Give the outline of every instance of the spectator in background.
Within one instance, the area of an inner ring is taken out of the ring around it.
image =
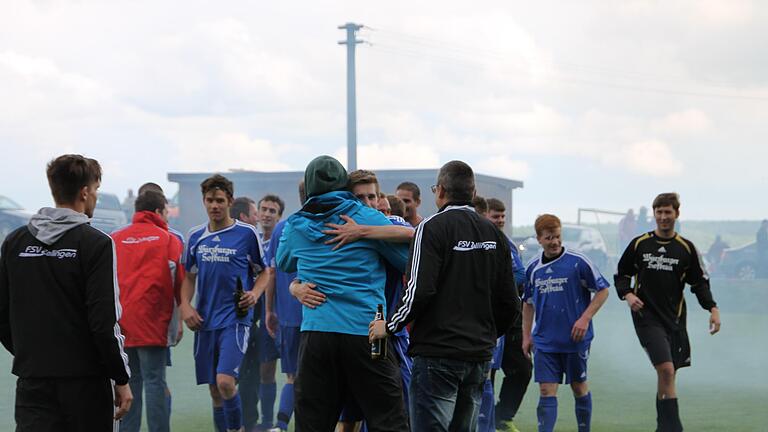
[[[636,235],[642,234],[652,230],[653,228],[651,225],[648,215],[648,210],[645,206],[641,206],[638,212],[635,231]]]
[[[627,212],[625,216],[620,219],[618,227],[619,243],[619,249],[625,248],[628,243],[636,234],[638,222],[635,217],[634,211],[630,208]]]
[[[121,205],[121,207],[126,216],[127,220],[131,220],[134,212],[134,204],[136,197],[132,189],[128,189],[126,198],[124,200]]]
[[[416,227],[419,225],[424,218],[418,214],[418,208],[421,202],[420,195],[420,189],[414,182],[404,182],[399,184],[396,190],[396,196],[402,200],[406,206],[405,219],[411,226]]]
[[[391,211],[391,216],[398,216],[404,219],[406,212],[406,206],[404,201],[398,197],[394,195],[387,195],[386,199],[389,203]]]
[[[758,255],[759,266],[761,275],[765,275],[768,270],[766,267],[768,267],[768,219],[764,219],[756,235],[756,243]]]
[[[715,266],[719,264],[722,253],[729,245],[722,240],[721,235],[718,234],[715,239],[714,243],[709,247],[707,254],[707,258],[710,264],[711,265]]]

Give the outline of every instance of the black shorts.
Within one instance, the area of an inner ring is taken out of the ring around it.
[[[408,430],[399,365],[393,348],[388,349],[385,357],[375,360],[370,358],[370,345],[366,336],[310,331],[301,331],[298,370],[294,386],[296,430],[304,432],[322,432],[333,431],[345,404],[353,400],[361,411],[356,417],[365,419],[369,432],[402,432]]]
[[[665,362],[672,362],[675,369],[691,366],[691,351],[687,331],[683,328],[676,330],[669,330],[660,323],[652,322],[654,321],[646,319],[644,320],[635,320],[635,330],[641,345],[645,350],[654,366],[658,365]]]
[[[108,432],[115,430],[112,383],[106,378],[19,378],[17,382],[15,410],[15,418],[17,425],[16,432],[77,432],[81,431]]]

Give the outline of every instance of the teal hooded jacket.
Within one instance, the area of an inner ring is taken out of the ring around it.
[[[384,290],[386,279],[384,260],[404,272],[408,258],[408,244],[364,239],[345,245],[334,251],[333,246],[324,244],[331,236],[321,233],[328,228],[325,223],[344,223],[341,215],[347,215],[361,225],[392,225],[387,217],[378,211],[365,206],[350,193],[345,191],[334,191],[310,198],[302,209],[288,218],[277,250],[276,264],[283,272],[296,272],[299,280],[316,284],[318,290],[326,296],[326,301],[314,309],[303,306],[302,331],[320,331],[368,336],[368,324],[374,319],[378,304],[386,305]]]

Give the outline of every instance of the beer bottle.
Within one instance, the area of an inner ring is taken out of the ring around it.
[[[386,338],[378,339],[371,343],[371,359],[377,360],[381,358],[386,357],[387,344]],[[377,311],[375,317],[376,321],[380,320],[384,320],[383,304],[377,304]]]
[[[237,284],[236,289],[234,293],[234,299],[235,303],[236,315],[239,318],[245,318],[248,314],[248,308],[240,308],[239,303],[242,299],[245,293],[241,279],[238,276],[237,280]]]

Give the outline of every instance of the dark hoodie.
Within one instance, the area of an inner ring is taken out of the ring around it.
[[[22,378],[93,377],[107,377],[119,384],[126,384],[129,377],[128,359],[123,350],[124,339],[117,323],[121,312],[115,268],[114,245],[108,235],[90,226],[86,215],[67,209],[44,208],[30,220],[29,225],[16,230],[7,237],[0,250],[0,341],[14,357],[12,373]]]

